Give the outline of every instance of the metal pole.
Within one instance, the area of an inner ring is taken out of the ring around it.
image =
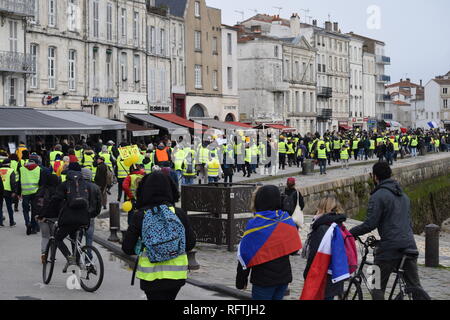
[[[120,229],[120,214],[119,203],[117,202],[113,202],[109,204],[110,206],[110,211],[109,209],[110,217],[110,236],[107,241],[115,242],[119,242],[119,238],[117,234],[117,233]]]
[[[439,266],[439,233],[440,227],[434,224],[430,224],[425,227],[425,266],[435,268]]]

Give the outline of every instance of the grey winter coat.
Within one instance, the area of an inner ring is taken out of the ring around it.
[[[402,257],[401,249],[417,249],[413,233],[410,208],[410,200],[395,180],[391,179],[386,179],[379,184],[371,194],[368,206],[367,218],[362,224],[351,229],[350,232],[355,236],[360,236],[368,233],[377,228],[381,239],[379,246],[376,251],[376,260],[391,260],[398,259]]]

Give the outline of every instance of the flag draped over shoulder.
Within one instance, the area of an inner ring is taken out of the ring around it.
[[[244,235],[238,247],[238,258],[244,270],[282,257],[296,252],[302,248],[301,240],[295,223],[287,212],[279,211],[266,211],[255,214],[254,218],[248,222]]]
[[[328,274],[330,274],[332,282],[336,283],[349,278],[350,277],[349,268],[347,257],[344,244],[344,240],[339,227],[335,222],[328,229],[321,242],[307,275],[300,300],[323,300],[325,297],[325,293]]]

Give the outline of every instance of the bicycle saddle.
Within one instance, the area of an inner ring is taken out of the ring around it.
[[[419,256],[419,251],[415,249],[403,249],[405,250],[401,250],[401,253],[409,257],[410,257],[414,258]]]

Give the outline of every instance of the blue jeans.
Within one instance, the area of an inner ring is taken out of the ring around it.
[[[180,184],[180,182],[182,178],[183,177],[182,172],[181,170],[176,170],[175,173],[176,171],[177,179],[177,184]]]
[[[14,224],[14,213],[12,203],[13,205],[13,200],[11,197],[7,196],[5,196],[4,199],[6,206],[8,212],[10,225]],[[1,201],[0,204],[0,224],[2,224],[3,218],[3,201]]]
[[[284,296],[285,293],[288,287],[288,285],[284,285],[269,287],[262,287],[254,285],[252,287],[252,299],[255,300],[283,300]]]
[[[218,181],[218,177],[208,177],[208,182],[211,183],[217,183]]]
[[[326,173],[326,165],[327,159],[319,159],[319,163],[320,173],[322,174]]]
[[[417,148],[415,147],[411,147],[411,153],[412,157],[417,157]]]
[[[194,183],[195,176],[184,176],[182,179],[183,186],[184,185],[193,185]]]

